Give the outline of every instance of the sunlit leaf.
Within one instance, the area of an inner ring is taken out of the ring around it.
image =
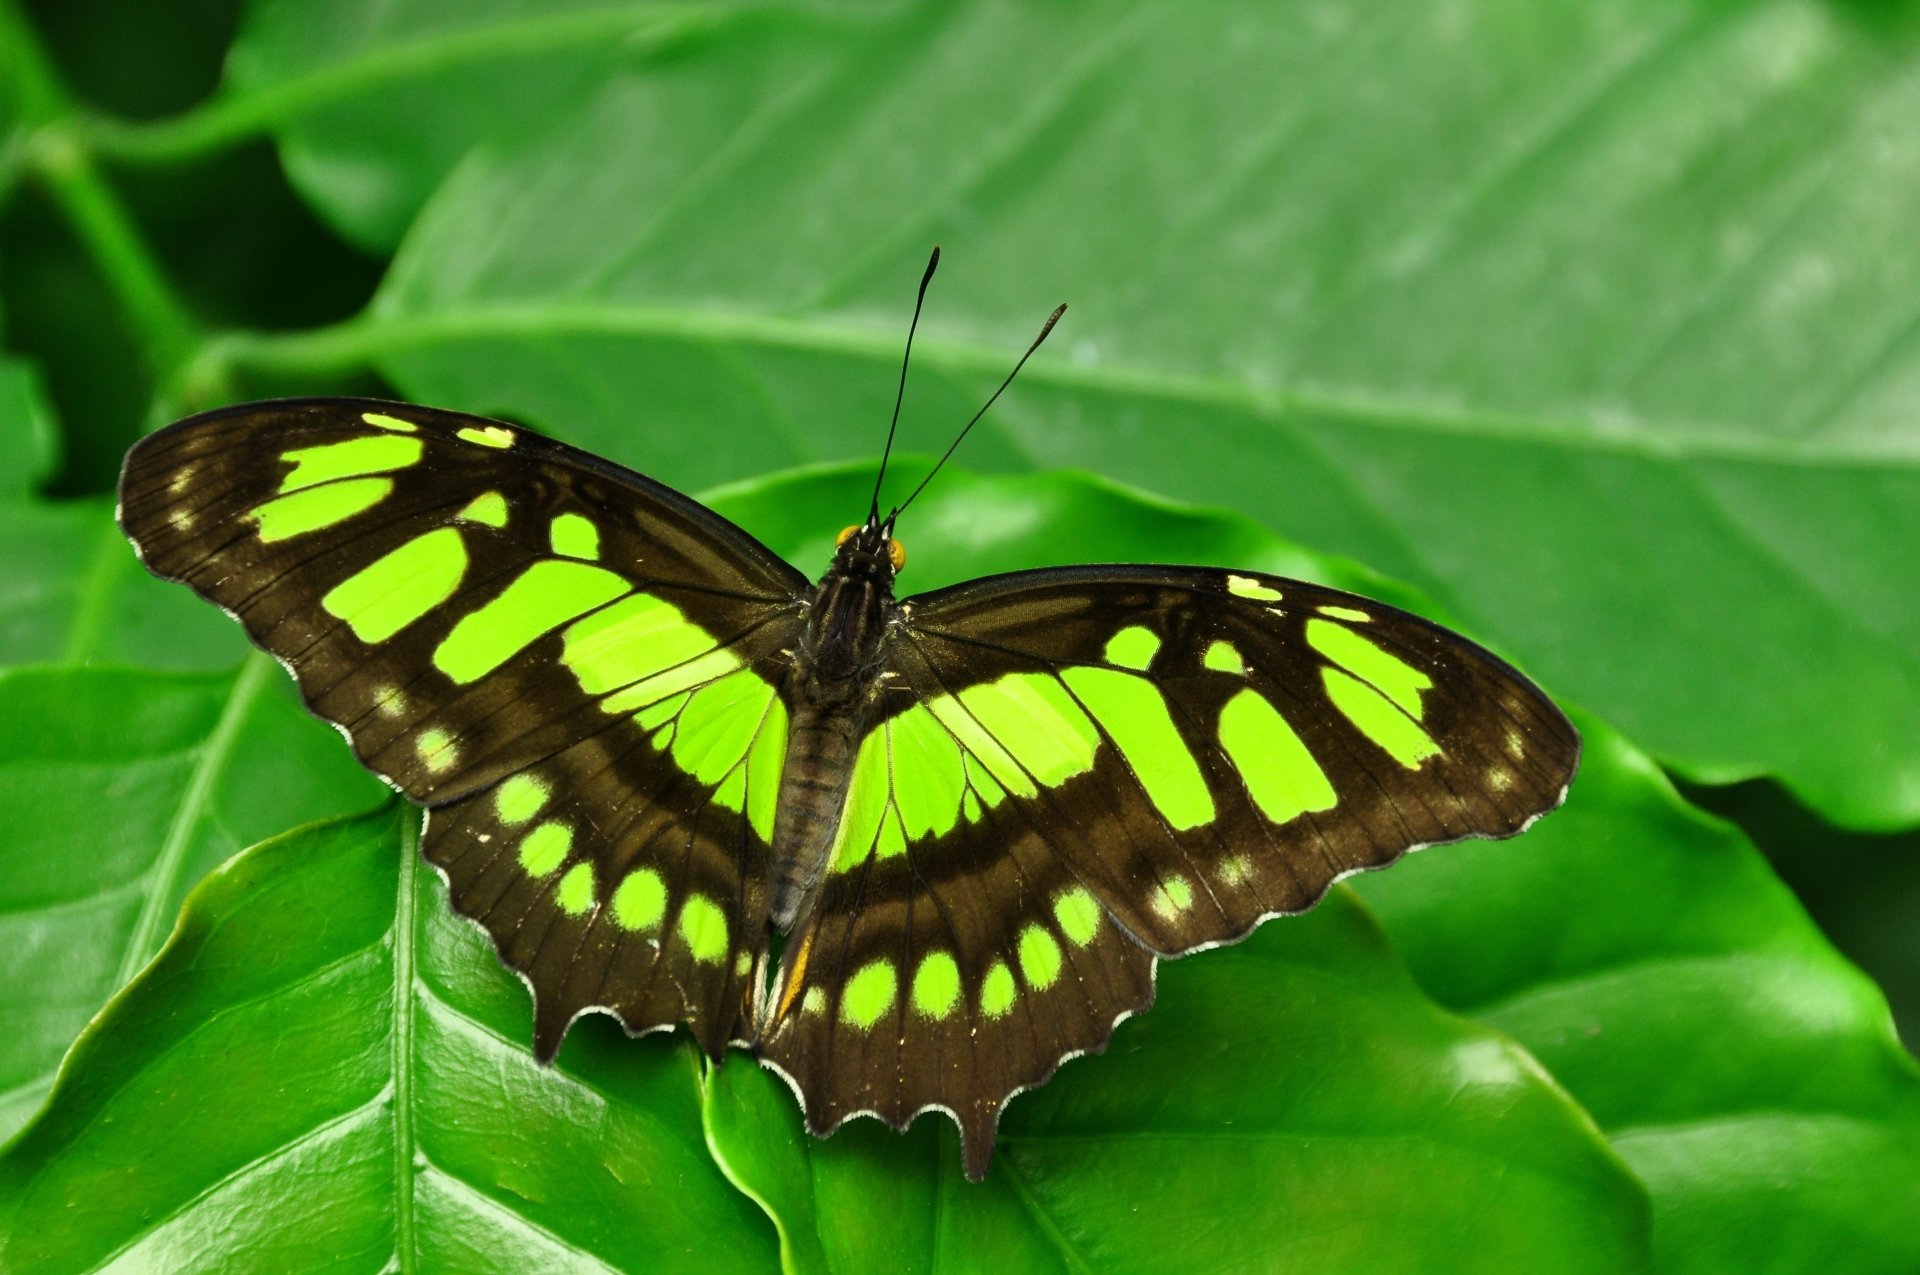
[[[205,873],[247,844],[309,820],[368,808],[380,799],[381,786],[355,767],[335,736],[305,714],[270,661],[260,655],[234,673],[181,676],[60,669],[0,670],[0,865],[0,1058],[0,1141],[17,1129],[39,1105],[62,1053],[105,1000],[140,969],[170,932],[183,896]]]
[[[661,1038],[637,1048],[614,1029],[581,1031],[560,1070],[538,1068],[523,1045],[526,999],[473,928],[452,917],[434,874],[417,858],[416,814],[399,809],[270,841],[229,863],[197,889],[168,948],[75,1045],[48,1110],[0,1159],[0,1261],[17,1273],[119,1268],[703,1271],[765,1267],[772,1259],[772,1230],[720,1176],[700,1139],[694,1054]]]

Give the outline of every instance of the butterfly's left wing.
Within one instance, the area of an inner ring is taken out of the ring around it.
[[[817,903],[790,940],[760,1032],[760,1056],[790,1078],[817,1134],[868,1111],[899,1127],[928,1106],[947,1110],[961,1126],[968,1175],[984,1174],[1000,1109],[1013,1092],[1042,1083],[1065,1057],[1103,1048],[1118,1020],[1150,1003],[1154,960],[1242,938],[1264,918],[1309,909],[1341,875],[1387,864],[1411,849],[1470,836],[1508,837],[1560,803],[1577,765],[1579,737],[1555,705],[1510,666],[1459,636],[1391,607],[1303,582],[1199,568],[1091,567],[1014,574],[910,599],[891,660],[892,702],[861,746],[843,828]]]
[[[431,811],[422,852],[447,878],[454,908],[480,923],[535,995],[535,1051],[551,1059],[573,1017],[589,1007],[609,1008],[634,1032],[686,1021],[707,1053],[718,1057],[736,1035],[753,956],[764,947],[769,838],[786,734],[784,650],[797,641],[805,579],[745,533],[685,496],[596,457],[508,424],[415,406],[346,398],[247,404],[194,417],[147,437],[129,453],[121,484],[121,521],[150,569],[219,603],[292,672],[309,708],[341,729],[364,764]]]

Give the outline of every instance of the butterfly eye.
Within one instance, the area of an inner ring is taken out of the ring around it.
[[[836,548],[842,546],[858,532],[859,526],[848,526],[838,533],[836,540]]]
[[[896,573],[903,570],[907,555],[904,544],[896,539],[889,539],[888,544],[888,554],[893,569]]]

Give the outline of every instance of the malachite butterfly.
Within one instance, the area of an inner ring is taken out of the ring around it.
[[[192,417],[142,440],[126,458],[119,518],[149,569],[221,605],[292,672],[311,711],[342,729],[362,763],[427,810],[423,852],[534,995],[534,1053],[550,1062],[575,1018],[598,1009],[638,1034],[683,1023],[712,1060],[739,1045],[788,1080],[818,1136],[863,1113],[900,1128],[930,1108],[957,1121],[967,1176],[985,1175],[1003,1105],[1073,1055],[1102,1050],[1120,1020],[1151,1004],[1156,961],[1243,938],[1265,919],[1310,909],[1336,880],[1437,842],[1513,835],[1561,802],[1578,764],[1579,736],[1554,704],[1512,667],[1454,633],[1374,601],[1295,580],[1213,568],[1119,565],[1013,572],[895,601],[894,514],[849,529],[817,585],[707,507],[638,474],[512,424],[388,401],[324,398],[247,404]]]

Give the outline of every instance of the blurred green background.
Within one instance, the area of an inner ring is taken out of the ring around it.
[[[0,1258],[18,1270],[579,1267],[1185,1269],[1295,1261],[1307,1269],[1920,1269],[1920,1089],[1869,974],[1911,1043],[1920,1032],[1920,4],[1858,0],[1652,3],[766,3],[0,0],[0,922],[0,1137],[32,1124],[0,1159]],[[279,393],[371,393],[515,418],[695,491],[731,483],[721,508],[814,572],[880,443],[913,282],[932,242],[943,247],[903,421],[908,451],[937,453],[1058,300],[1074,309],[927,504],[911,585],[1012,566],[1117,556],[1268,565],[1413,603],[1496,646],[1590,719],[1591,761],[1570,809],[1516,844],[1435,852],[1237,949],[1165,970],[1161,1006],[1009,1113],[1007,1151],[987,1188],[957,1185],[948,1129],[801,1141],[789,1098],[742,1064],[707,1077],[676,1047],[586,1026],[553,1075],[430,1041],[436,1003],[505,1042],[525,1038],[524,999],[410,868],[394,911],[392,812],[277,842],[209,880],[166,956],[125,996],[198,879],[247,844],[380,799],[213,609],[142,579],[102,500],[138,434],[192,410]],[[263,898],[386,944],[365,988],[329,985],[342,1035],[372,1032],[364,1076],[285,1028],[301,1007],[220,977],[309,942],[314,970],[347,969],[365,950],[316,925],[273,931]],[[1259,1114],[1264,1136],[1224,1157],[1199,1144]],[[285,1127],[235,1117],[326,1096]],[[424,985],[419,1033],[394,1027],[411,979]],[[103,1005],[50,1101],[54,1065]],[[354,1111],[400,1112],[356,1144]],[[273,1228],[238,1220],[267,1201],[291,1211]],[[579,1147],[542,1160],[527,1132]]]

